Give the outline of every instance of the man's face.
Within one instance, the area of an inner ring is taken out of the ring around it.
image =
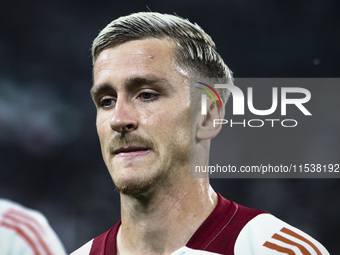
[[[96,123],[104,161],[117,188],[120,192],[131,195],[137,195],[145,192],[158,185],[165,185],[166,181],[183,172],[183,168],[189,169],[190,162],[190,131],[189,76],[175,63],[174,54],[174,44],[168,40],[152,39],[130,41],[118,46],[105,49],[99,55],[94,66],[94,83],[91,93],[97,108],[97,119]]]

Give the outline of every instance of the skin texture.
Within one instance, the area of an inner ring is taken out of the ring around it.
[[[190,159],[197,164],[208,164],[209,140],[219,132],[219,128],[212,128],[211,121],[214,117],[221,118],[220,111],[213,107],[209,107],[209,114],[203,118],[199,113],[190,115],[190,98],[189,94],[190,76],[176,64],[174,56],[175,45],[169,40],[159,39],[144,39],[127,42],[118,46],[104,49],[99,55],[93,68],[94,82],[91,93],[97,108],[97,119],[96,123],[104,161],[117,188],[121,195],[121,210],[122,224],[118,230],[117,243],[118,254],[168,254],[185,245],[197,228],[213,210],[217,202],[217,196],[210,186],[208,178],[190,178]]]
[[[128,190],[124,191],[123,187],[144,186],[150,186],[149,183],[166,178],[170,169],[175,169],[181,165],[189,163],[189,140],[190,136],[189,121],[189,97],[181,85],[188,83],[188,78],[176,71],[176,67],[170,54],[172,49],[168,43],[157,50],[153,49],[152,43],[136,49],[135,42],[131,42],[103,51],[96,62],[94,69],[94,89],[104,85],[109,86],[105,93],[94,96],[98,107],[97,122],[97,128],[101,144],[104,160],[118,189],[133,195],[138,195],[138,190],[132,192]],[[148,149],[141,155],[113,154],[112,150],[129,146],[136,146]],[[100,103],[104,101],[108,106],[101,107]],[[125,128],[122,132],[113,132]],[[126,86],[128,82],[133,85]],[[141,191],[147,191],[146,187]]]

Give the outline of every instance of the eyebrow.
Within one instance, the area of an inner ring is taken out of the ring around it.
[[[106,94],[111,91],[113,90],[112,86],[107,83],[104,83],[100,85],[95,87],[93,85],[90,91],[91,96],[94,102],[100,95]]]
[[[141,86],[146,85],[158,87],[164,91],[169,91],[173,88],[167,79],[151,75],[146,75],[148,76],[138,76],[130,78],[127,79],[124,83],[124,87],[129,91]],[[113,86],[108,83],[104,83],[97,86],[96,85],[92,86],[91,90],[90,91],[91,96],[94,101],[99,97],[104,94],[115,91],[114,86]]]

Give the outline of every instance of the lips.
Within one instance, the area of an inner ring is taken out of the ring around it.
[[[124,157],[133,157],[140,156],[144,155],[150,151],[150,148],[138,146],[130,146],[126,147],[121,147],[113,151],[113,154],[117,156]]]

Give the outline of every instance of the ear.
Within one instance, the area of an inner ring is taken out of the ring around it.
[[[218,102],[217,101],[215,105],[215,102],[211,99],[207,101],[207,114],[205,115],[200,115],[200,120],[198,121],[197,132],[197,138],[200,140],[212,139],[213,138],[219,133],[222,127],[222,124],[216,123],[215,123],[214,119],[223,119],[225,114],[225,110],[223,105],[222,105]]]

